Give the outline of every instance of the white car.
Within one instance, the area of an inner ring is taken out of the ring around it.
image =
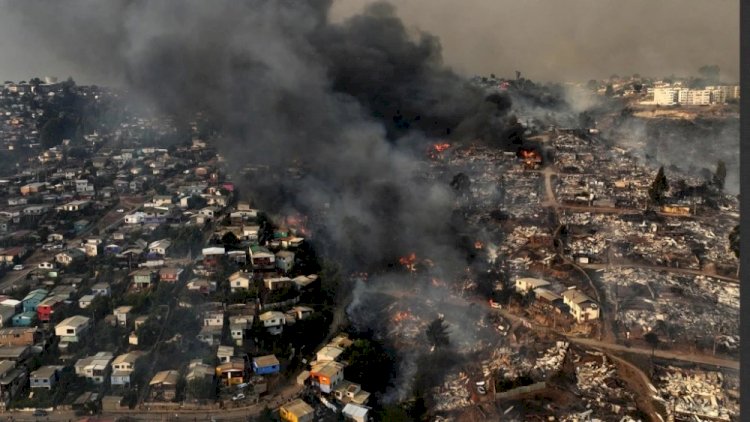
[[[126,211],[122,208],[118,209],[115,211],[119,213],[123,213]]]
[[[245,394],[241,393],[232,397],[232,400],[235,401],[241,400],[245,398]]]
[[[13,268],[14,271],[19,271],[24,269],[24,266],[20,264],[16,265]]]

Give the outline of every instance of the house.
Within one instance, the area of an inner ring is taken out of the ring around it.
[[[327,361],[325,362],[320,362],[313,365],[310,371],[310,377],[313,386],[319,388],[322,393],[331,393],[334,387],[343,380],[343,373],[344,365],[335,361]]]
[[[60,296],[56,295],[54,296],[50,296],[44,299],[37,307],[37,317],[40,322],[49,322],[52,318],[55,311],[64,305],[64,301],[67,298]]]
[[[149,253],[155,255],[162,256],[166,256],[167,252],[171,245],[171,241],[167,239],[163,239],[152,242],[148,245]]]
[[[224,312],[220,311],[209,311],[204,314],[203,323],[204,326],[214,326],[223,327],[225,318]]]
[[[8,327],[0,329],[0,345],[5,346],[31,346],[39,342],[42,338],[42,333],[37,327]]]
[[[230,336],[237,346],[242,346],[244,342],[244,339],[248,337],[248,333],[251,329],[251,323],[245,322],[230,322]]]
[[[207,295],[212,292],[216,291],[216,282],[200,278],[194,278],[188,282],[186,287],[190,291],[198,292],[202,294]]]
[[[305,276],[301,275],[296,277],[292,281],[298,290],[302,290],[306,289],[311,288],[314,282],[318,280],[318,275],[309,275]]]
[[[226,254],[225,248],[221,247],[209,247],[202,249],[203,260],[202,261],[204,266],[211,268],[217,266],[221,262],[221,258]]]
[[[32,389],[37,388],[44,388],[50,390],[54,388],[54,386],[59,379],[60,373],[63,369],[63,366],[55,365],[50,365],[46,366],[43,366],[30,373],[30,386]]]
[[[266,248],[258,245],[254,245],[249,248],[249,253],[252,264],[254,268],[259,269],[273,269],[275,266],[275,255]]]
[[[111,352],[102,351],[95,354],[95,355],[80,359],[74,365],[76,375],[85,377],[88,380],[96,384],[102,384],[105,380],[111,368],[111,363],[114,357]]]
[[[291,279],[287,277],[274,277],[270,278],[264,278],[263,282],[266,288],[270,290],[276,290],[290,287],[294,284]]]
[[[255,357],[252,364],[254,372],[259,375],[264,375],[276,373],[280,372],[280,365],[278,359],[273,355],[267,355],[265,356]]]
[[[276,253],[275,256],[276,268],[277,268],[285,273],[287,273],[291,271],[293,267],[295,254],[290,251],[283,250]]]
[[[60,253],[55,256],[55,261],[60,264],[64,266],[68,266],[77,261],[82,261],[85,257],[85,253],[78,249],[72,248]]]
[[[136,362],[139,358],[143,356],[145,352],[137,351],[133,351],[117,356],[112,362],[111,385],[121,385],[126,386],[130,384],[130,374],[134,371]]]
[[[183,268],[171,267],[167,267],[159,269],[159,281],[173,283],[180,281],[181,277],[184,272]]]
[[[111,289],[109,284],[105,282],[101,282],[94,284],[92,287],[92,294],[98,296],[110,296],[111,294]]]
[[[127,317],[133,307],[131,306],[119,306],[113,310],[113,314],[115,317],[118,325],[123,326],[127,326]]]
[[[271,334],[276,335],[281,334],[281,333],[286,322],[286,318],[284,314],[280,312],[276,311],[268,311],[258,316],[263,325]]]
[[[28,374],[24,366],[19,366],[15,361],[5,360],[0,362],[0,401],[7,406],[8,402],[14,398],[25,386],[28,380]]]
[[[46,298],[49,293],[47,290],[41,289],[37,289],[30,292],[26,295],[22,301],[22,308],[24,312],[29,312],[31,311],[36,312],[39,303]]]
[[[304,306],[296,306],[291,309],[291,310],[294,314],[296,319],[298,320],[302,320],[308,317],[313,314],[314,310],[311,308]]]
[[[245,362],[242,358],[233,358],[230,362],[222,363],[216,367],[216,376],[224,385],[231,386],[241,384],[245,382],[246,369]]]
[[[151,380],[149,384],[150,391],[149,395],[151,400],[160,401],[172,401],[176,396],[177,384],[179,380],[179,373],[175,370],[159,371]]]
[[[33,325],[36,321],[37,317],[37,313],[34,311],[30,311],[24,312],[14,315],[12,319],[12,325],[15,327],[29,327]]]
[[[0,262],[4,262],[8,264],[17,263],[20,261],[23,256],[27,253],[27,249],[24,247],[17,246],[15,247],[6,248],[0,250]]]
[[[333,390],[333,395],[339,402],[344,404],[351,403],[362,405],[366,403],[370,396],[369,392],[362,390],[360,385],[343,379]]]
[[[85,309],[89,307],[95,298],[96,296],[92,294],[88,295],[85,295],[80,298],[78,302],[80,310],[81,309]]]
[[[538,288],[533,290],[535,297],[534,305],[549,310],[554,310],[560,312],[561,305],[565,305],[564,304],[562,297],[551,291],[547,289],[543,288]]]
[[[31,346],[2,346],[0,349],[0,361],[12,361],[17,363],[25,361],[31,354],[32,349]]]
[[[55,266],[53,262],[49,261],[42,261],[36,266],[40,269],[45,270],[54,270],[55,268]]]
[[[77,342],[81,341],[83,335],[87,334],[90,324],[90,319],[84,316],[76,315],[77,316],[72,316],[62,321],[55,326],[55,334],[59,337],[61,342]]]
[[[204,379],[208,378],[212,379],[215,374],[215,369],[208,365],[204,363],[199,359],[195,359],[190,362],[186,374],[186,381],[190,381],[196,379]]]
[[[99,251],[99,247],[97,244],[91,243],[86,243],[84,246],[84,252],[87,257],[93,257],[97,256]]]
[[[312,422],[315,417],[315,412],[312,407],[301,399],[296,399],[279,407],[279,415],[282,421],[287,422]]]
[[[336,361],[344,353],[344,349],[336,346],[326,345],[319,350],[316,355],[317,362]]]
[[[15,314],[16,316],[16,310],[10,306],[0,305],[0,327],[12,327],[12,319]]]
[[[250,274],[242,271],[237,271],[229,276],[228,280],[230,284],[230,288],[233,293],[241,289],[248,290],[250,286],[252,280]]]
[[[153,275],[154,275],[153,271],[147,268],[143,268],[134,271],[129,274],[132,278],[132,283],[135,288],[140,289],[145,289],[149,288],[152,284],[154,278]]]
[[[357,404],[351,403],[347,403],[342,410],[342,414],[347,421],[358,422],[367,422],[368,418],[369,408]]]
[[[535,278],[518,278],[515,283],[515,287],[516,291],[523,294],[527,292],[541,287],[545,287],[550,285],[550,283],[544,280]]]
[[[148,316],[146,315],[142,315],[137,317],[134,319],[134,329],[137,330],[148,320]]]
[[[219,345],[217,351],[216,355],[220,363],[225,363],[230,362],[232,358],[235,354],[235,349],[231,346],[227,346]]]
[[[210,346],[216,345],[221,342],[222,330],[222,326],[203,326],[197,336],[198,340]]]
[[[599,308],[595,301],[585,294],[574,287],[572,287],[562,293],[564,304],[570,307],[570,313],[579,323],[591,320],[595,320],[599,318]]]
[[[78,212],[82,211],[87,208],[91,205],[91,201],[85,200],[75,200],[57,207],[58,210],[68,212]]]

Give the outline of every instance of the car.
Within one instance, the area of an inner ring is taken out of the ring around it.
[[[249,384],[247,383],[242,383],[240,384],[239,384],[235,387],[239,390],[243,389],[247,387],[248,387]]]
[[[24,269],[24,265],[18,264],[19,265],[14,265],[13,268],[14,271],[20,271]]]
[[[484,386],[477,386],[477,392],[482,395],[486,394],[486,390]]]
[[[48,412],[42,409],[37,409],[33,412],[32,416],[39,417],[43,417],[48,415]]]
[[[63,249],[63,244],[56,244],[52,246],[52,249],[58,250],[59,249]]]
[[[235,401],[241,400],[245,398],[245,394],[241,393],[232,397],[232,400]]]
[[[118,213],[123,213],[126,211],[122,208],[120,208],[116,210]]]

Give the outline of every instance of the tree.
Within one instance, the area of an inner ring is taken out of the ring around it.
[[[726,163],[722,160],[718,160],[716,170],[713,177],[713,183],[718,189],[723,191],[727,174]]]
[[[393,362],[390,357],[383,349],[379,343],[365,339],[358,339],[353,342],[351,346],[346,352],[345,359],[347,363],[345,370],[346,379],[361,384],[363,388],[369,391],[385,391],[389,383],[393,367]]]
[[[669,185],[666,176],[665,176],[663,167],[660,167],[658,171],[654,181],[649,189],[649,197],[652,203],[657,205],[662,203],[664,199],[664,195],[668,189]]]
[[[614,93],[613,87],[612,84],[608,84],[606,85],[605,94],[606,96],[611,97]]]
[[[221,239],[221,243],[226,246],[234,246],[238,244],[239,244],[239,240],[233,232],[229,231],[223,235]]]
[[[738,259],[738,263],[736,276],[739,277],[740,265],[739,259],[740,255],[740,225],[736,225],[729,234],[730,249]]]
[[[412,420],[406,410],[404,410],[401,406],[397,405],[388,405],[382,410],[380,420],[384,421],[395,422],[409,422]]]
[[[186,396],[192,399],[205,400],[214,398],[215,392],[215,387],[213,381],[208,378],[195,378],[187,382],[185,390],[186,392]]]
[[[652,331],[651,331],[644,335],[644,339],[652,348],[652,359],[653,359],[655,351],[655,349],[659,344],[660,341],[658,335]]]
[[[447,327],[444,322],[443,318],[436,318],[427,328],[426,333],[429,343],[435,348],[439,348],[450,345],[450,341]]]

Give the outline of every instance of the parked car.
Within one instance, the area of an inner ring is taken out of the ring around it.
[[[24,269],[24,265],[18,264],[16,265],[14,265],[13,268],[14,271],[19,271]]]
[[[48,412],[42,409],[36,409],[33,413],[32,415],[36,417],[44,417],[48,415]]]
[[[120,208],[116,210],[118,213],[123,213],[126,211],[122,208]]]
[[[238,394],[232,397],[232,400],[235,401],[241,400],[246,398],[245,394],[241,393]]]

